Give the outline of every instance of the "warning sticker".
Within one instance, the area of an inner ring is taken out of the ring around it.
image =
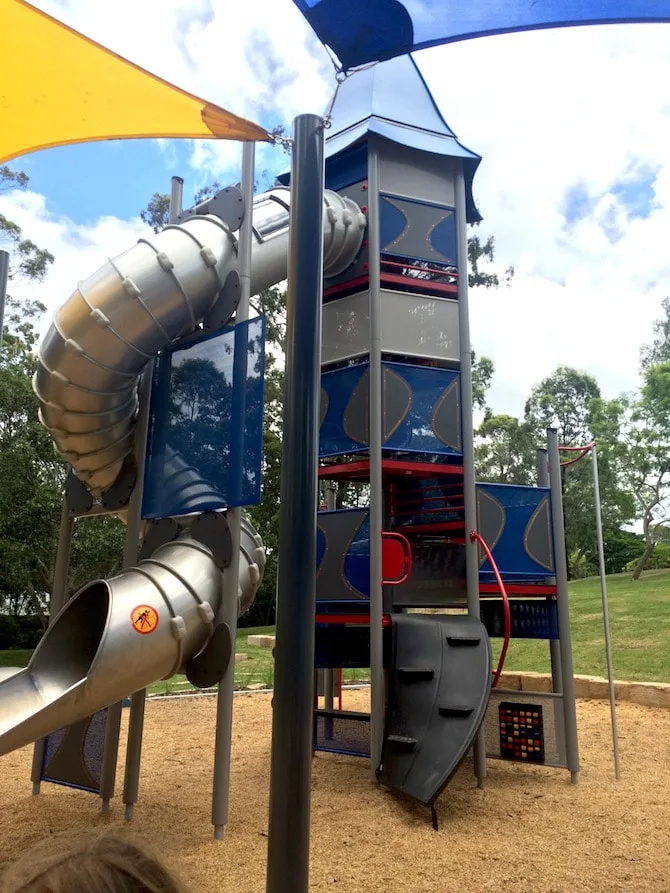
[[[148,605],[139,605],[131,611],[131,622],[134,629],[139,633],[145,635],[153,632],[158,627],[159,617],[157,611],[152,607]]]

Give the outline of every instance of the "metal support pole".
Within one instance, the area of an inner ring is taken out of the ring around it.
[[[118,752],[122,714],[122,702],[117,702],[108,708],[103,751],[101,774],[100,795],[102,802],[102,813],[107,814],[110,810],[110,802],[114,795],[118,757]]]
[[[477,530],[477,513],[474,456],[474,429],[472,407],[472,365],[469,316],[466,199],[464,173],[461,165],[456,176],[456,202],[458,289],[458,305],[462,434],[466,569],[468,614],[480,618],[479,579],[479,554],[477,544],[470,540],[470,532]],[[482,727],[475,738],[474,747],[474,768],[478,786],[482,789],[487,773],[485,735]]]
[[[567,764],[571,774],[571,781],[577,784],[579,772],[579,757],[572,653],[567,569],[560,459],[557,430],[549,428],[547,432],[552,521],[555,556],[560,656],[561,657],[563,708],[565,729]]]
[[[597,541],[603,617],[608,679],[611,720],[613,754],[616,780],[620,780],[620,766],[615,691],[609,619],[602,522],[597,455],[597,447],[595,443],[591,449]]]
[[[327,710],[333,710],[334,706],[334,700],[335,672],[333,668],[327,668],[324,673],[324,708]],[[325,499],[327,509],[331,511],[336,509],[337,495],[337,484],[333,482],[328,482],[326,486]],[[332,722],[330,722],[328,737],[332,737]]]
[[[49,626],[51,626],[56,616],[66,603],[70,556],[74,524],[74,514],[70,509],[67,503],[67,497],[64,496],[60,522],[59,535],[55,559],[54,572],[49,611]],[[39,739],[34,746],[31,774],[32,788],[33,795],[38,795],[40,790],[42,767],[44,756],[45,739]]]
[[[2,352],[2,342],[4,327],[4,314],[7,291],[7,284],[9,276],[9,263],[10,257],[8,252],[4,250],[0,250],[0,355]]]
[[[238,614],[238,608],[241,508],[228,508],[226,516],[231,535],[232,551],[231,563],[224,578],[222,604],[220,618],[229,627],[233,645],[231,660],[218,687],[215,741],[212,805],[212,819],[215,840],[223,839],[225,826],[229,819],[229,799],[235,664],[234,656]],[[244,201],[244,216],[239,236],[238,249],[238,271],[241,287],[235,322],[239,323],[248,320],[251,292],[251,255],[253,235],[252,219],[255,167],[255,142],[245,142],[243,148],[241,185]],[[235,367],[241,360],[243,375],[246,379],[246,348],[243,356],[239,356],[240,347],[236,341]],[[234,375],[234,387],[243,398],[245,384]],[[242,470],[240,466],[238,479],[241,480]],[[241,465],[243,457],[239,455],[238,459]]]
[[[145,369],[140,383],[139,394],[139,412],[135,432],[135,455],[137,466],[137,479],[128,505],[126,538],[124,546],[123,567],[130,567],[136,564],[142,523],[142,503],[152,380],[155,361],[151,361]],[[131,821],[138,796],[146,695],[146,689],[133,693],[131,700],[123,795],[126,821]],[[173,176],[171,180],[171,195],[168,221],[173,224],[182,210],[183,178]],[[112,740],[106,743],[105,751],[111,761]],[[108,723],[108,732],[111,738],[112,732]],[[103,811],[106,802],[103,798]]]
[[[370,556],[370,667],[371,689],[371,773],[373,782],[377,783],[377,770],[380,764],[383,742],[385,707],[385,679],[383,663],[383,625],[382,549],[383,505],[382,449],[383,440],[382,349],[382,324],[380,267],[379,176],[379,155],[371,139],[368,150],[368,231],[369,257],[369,321],[370,335],[369,358],[369,434],[370,528],[369,552]]]
[[[558,640],[552,638],[549,642],[552,680],[552,691],[555,693],[562,693],[561,663],[560,656],[560,648]],[[546,448],[541,448],[537,450],[538,476],[538,486],[542,488],[550,488],[548,464],[548,456]],[[548,582],[555,585],[556,577],[548,578]]]
[[[286,357],[279,535],[279,557],[273,719],[266,893],[307,893],[309,885],[309,843],[310,831],[316,559],[316,532],[321,329],[323,274],[324,129],[321,117],[303,114],[294,121],[288,276]]]

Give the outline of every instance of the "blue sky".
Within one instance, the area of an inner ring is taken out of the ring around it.
[[[497,411],[519,414],[530,387],[562,363],[586,369],[600,380],[606,396],[637,386],[639,345],[648,338],[670,284],[667,244],[670,230],[670,98],[670,25],[565,29],[487,38],[424,51],[415,58],[444,116],[461,141],[484,157],[475,181],[475,199],[484,216],[481,235],[495,235],[498,269],[516,268],[510,288],[471,295],[472,338],[477,351],[492,356],[497,369],[490,400]],[[303,112],[323,113],[334,91],[334,70],[326,54],[290,0],[117,0],[111,5],[84,0],[36,0],[39,6],[129,59],[192,92],[271,128]],[[0,195],[0,211],[20,223],[28,237],[52,250],[57,260],[45,284],[22,291],[55,309],[80,280],[91,274],[108,258],[128,248],[143,231],[136,217],[155,191],[168,192],[172,174],[183,176],[187,203],[195,190],[216,178],[224,185],[239,180],[239,145],[224,142],[153,140],[103,143],[46,150],[19,160],[31,179],[29,191]],[[258,152],[257,171],[269,169],[271,175],[286,168],[288,160],[278,147]]]

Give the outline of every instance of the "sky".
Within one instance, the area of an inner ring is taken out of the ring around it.
[[[529,390],[562,363],[593,373],[607,398],[639,386],[639,347],[651,338],[651,327],[670,288],[670,25],[624,25],[565,29],[485,38],[423,51],[414,56],[446,120],[461,141],[483,157],[473,191],[484,220],[478,234],[496,237],[496,269],[515,268],[510,287],[471,292],[471,338],[477,352],[492,357],[496,372],[488,400],[494,411],[520,416]],[[189,91],[271,128],[305,112],[323,113],[336,87],[332,63],[291,0],[126,0],[102,4],[81,0],[32,0],[39,7],[134,62]],[[0,194],[0,212],[23,226],[24,234],[57,258],[44,284],[14,288],[14,295],[39,298],[52,312],[109,257],[128,249],[145,229],[138,215],[155,191],[168,192],[172,174],[184,177],[186,203],[196,189],[217,178],[222,185],[239,181],[240,147],[227,142],[153,140],[112,142],[49,149],[19,159],[12,165],[30,175],[29,189]],[[258,150],[257,170],[262,183],[289,166],[279,146]]]

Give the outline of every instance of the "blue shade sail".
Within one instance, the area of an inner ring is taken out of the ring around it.
[[[265,317],[259,317],[160,353],[156,362],[152,386],[142,518],[151,519],[260,503],[261,496],[263,407],[265,352]]]
[[[427,47],[490,35],[518,31],[592,24],[670,22],[670,0],[403,0],[294,0],[313,28],[320,40],[332,50],[345,70],[367,63],[388,59]]]

